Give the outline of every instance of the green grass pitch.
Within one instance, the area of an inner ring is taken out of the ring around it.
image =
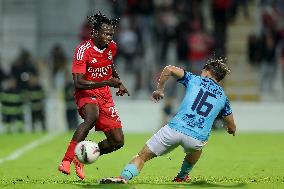
[[[67,176],[62,174],[57,171],[57,167],[65,151],[68,142],[73,133],[67,133],[61,134],[55,138],[25,153],[17,159],[10,161],[5,161],[0,164],[0,189],[7,189],[9,188],[22,189],[30,188],[35,189],[71,189],[75,188],[84,189],[120,188],[127,189],[137,189],[152,188],[157,189],[172,188],[261,188],[266,189],[275,188],[284,188],[284,133],[239,133],[234,137],[222,131],[212,133],[212,134],[201,158],[191,173],[191,181],[187,183],[172,183],[171,180],[177,173],[179,169],[184,155],[182,149],[178,148],[166,156],[159,157],[147,163],[139,176],[134,179],[127,185],[101,185],[96,182],[100,178],[118,175],[124,166],[142,147],[151,134],[125,134],[125,146],[119,151],[100,157],[96,163],[85,166],[86,178],[84,181],[80,181],[75,174],[74,167],[71,167],[71,175]],[[0,160],[6,157],[22,146],[42,137],[47,134],[21,134],[3,135],[0,135]],[[101,133],[90,133],[88,138],[97,142],[104,137]]]

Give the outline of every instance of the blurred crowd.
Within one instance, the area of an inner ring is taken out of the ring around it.
[[[280,68],[282,71],[282,77],[283,89],[284,87],[284,1],[278,0],[262,0],[260,6],[261,10],[260,19],[261,26],[260,27],[260,31],[249,36],[248,45],[248,55],[250,64],[257,68],[260,68],[261,72],[261,92],[265,92],[274,93],[275,90],[274,85],[277,74],[277,70]]]
[[[249,12],[249,6],[254,6],[253,2],[245,0],[213,0],[209,1],[195,0],[119,0],[111,4],[113,17],[120,18],[120,24],[116,31],[115,40],[118,45],[118,53],[116,63],[120,74],[132,81],[132,98],[139,98],[141,94],[149,95],[155,87],[159,73],[164,66],[168,64],[179,66],[198,74],[210,56],[221,57],[227,57],[228,29],[241,10],[245,19],[252,19],[253,14]],[[72,59],[60,44],[55,44],[50,51],[49,56],[42,61],[35,60],[28,50],[23,49],[12,64],[10,71],[6,73],[0,69],[1,94],[1,118],[5,132],[23,132],[25,123],[29,122],[31,126],[30,130],[34,132],[39,131],[46,131],[46,101],[55,89],[60,91],[63,95],[66,118],[69,130],[75,128],[78,123],[78,116],[73,99],[73,86],[70,68]],[[260,8],[260,32],[253,33],[248,39],[248,49],[247,54],[249,63],[257,68],[261,68],[262,78],[261,90],[273,91],[273,85],[276,69],[280,68],[278,63],[282,61],[283,77],[284,82],[284,0],[263,0],[257,1]],[[175,83],[171,80],[167,88],[163,111],[163,124],[173,112],[175,101],[177,97]],[[82,27],[78,34],[81,41],[89,38],[91,29],[87,22],[82,23]],[[39,74],[47,74],[44,81]]]
[[[256,69],[260,69],[261,79],[260,92],[267,92],[272,95],[275,90],[274,85],[278,68],[282,68],[283,84],[284,85],[284,0],[262,0],[258,1],[238,0],[213,0],[209,1],[195,0],[190,1],[184,0],[144,0],[140,1],[136,0],[130,0],[126,1],[119,1],[113,5],[113,14],[117,17],[121,17],[121,23],[118,32],[116,36],[119,47],[119,62],[118,66],[124,67],[125,71],[133,74],[135,82],[133,91],[137,93],[133,96],[139,95],[140,88],[151,92],[155,86],[159,72],[165,65],[170,64],[183,67],[197,75],[210,56],[220,57],[224,57],[228,56],[228,28],[234,24],[237,16],[242,16],[244,21],[255,19],[256,23],[254,27],[261,28],[246,39],[248,45],[246,57],[248,62]],[[164,118],[161,124],[162,126],[172,114],[177,95],[178,96],[175,82],[170,81],[167,88],[163,111]],[[258,12],[249,12],[249,6],[256,6],[253,10]],[[143,73],[144,67],[150,67],[149,72]],[[174,58],[171,57],[171,50],[174,49]],[[150,60],[146,57],[152,55]],[[149,60],[146,64],[144,60]]]
[[[1,120],[2,130],[8,133],[23,132],[27,131],[32,132],[47,132],[46,121],[46,113],[47,99],[56,93],[61,93],[57,96],[63,95],[63,99],[66,111],[65,114],[69,129],[74,129],[78,123],[78,116],[76,106],[73,100],[73,94],[74,88],[69,73],[67,71],[67,57],[64,51],[60,45],[56,44],[51,50],[50,55],[44,63],[36,61],[27,50],[23,49],[13,63],[9,73],[6,73],[0,68],[1,79],[0,77],[1,86],[0,90],[1,110]],[[43,69],[50,72],[47,77],[39,77],[43,75]],[[44,85],[47,81],[48,85]]]
[[[204,9],[206,1],[194,0],[190,1],[182,0],[170,0],[164,1],[160,0],[146,0],[142,1],[134,0],[130,0],[119,3],[113,4],[113,11],[115,16],[121,18],[121,25],[118,32],[117,39],[119,46],[119,54],[124,63],[124,68],[135,76],[134,93],[134,98],[140,94],[141,88],[150,92],[154,89],[158,77],[164,66],[169,64],[179,66],[196,74],[200,74],[201,70],[210,56],[214,53],[215,57],[225,57],[227,52],[226,48],[227,38],[227,30],[229,19],[236,15],[230,14],[232,9],[238,6],[238,1],[222,0],[214,0]],[[165,124],[175,111],[175,102],[178,96],[176,83],[170,79],[166,89],[166,98],[164,99],[163,116],[161,126]],[[206,20],[205,13],[211,13],[210,20]],[[151,69],[146,73],[143,73],[145,66]],[[212,27],[208,28],[208,22],[212,23]],[[142,60],[149,60],[147,64]],[[150,60],[146,57],[152,56]]]

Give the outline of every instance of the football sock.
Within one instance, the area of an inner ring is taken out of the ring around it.
[[[187,176],[194,166],[194,164],[191,164],[189,163],[185,160],[184,160],[182,165],[180,171],[177,176],[178,178],[182,178],[183,179]]]
[[[68,147],[66,152],[62,161],[67,161],[72,162],[74,158],[75,154],[75,153],[74,151],[77,144],[77,142],[73,140],[71,140]]]
[[[129,181],[127,180],[131,180],[131,179],[139,174],[139,172],[135,164],[127,164],[124,168],[124,169],[121,174],[120,176],[126,180]]]

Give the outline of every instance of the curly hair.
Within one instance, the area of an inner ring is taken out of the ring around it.
[[[211,58],[207,61],[209,62],[204,66],[203,70],[204,69],[211,72],[212,75],[218,82],[224,79],[226,75],[230,73],[231,72],[229,68],[226,63],[226,59],[224,58]]]
[[[93,35],[95,31],[99,31],[101,28],[103,24],[105,24],[112,25],[114,29],[116,27],[119,21],[119,17],[118,19],[110,19],[108,18],[103,14],[99,11],[99,12],[93,15],[89,16],[87,16],[87,18],[89,22],[92,26],[92,32],[91,34]]]

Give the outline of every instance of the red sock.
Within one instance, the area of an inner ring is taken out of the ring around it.
[[[75,154],[75,153],[74,151],[77,144],[77,142],[73,140],[71,140],[68,147],[66,152],[62,161],[67,161],[72,162],[74,158]]]

